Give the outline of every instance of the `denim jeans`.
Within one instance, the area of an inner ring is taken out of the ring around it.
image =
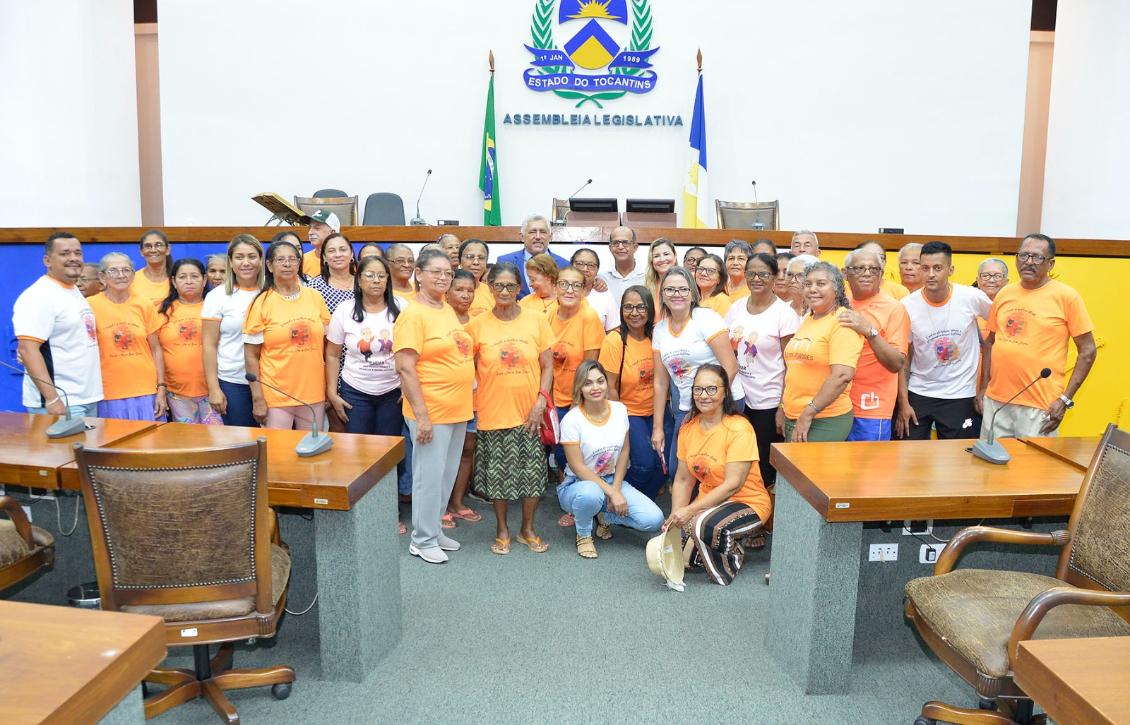
[[[218,383],[220,388],[227,400],[227,413],[220,415],[225,425],[249,427],[260,427],[252,413],[252,398],[249,384],[244,384],[227,382],[221,379]]]
[[[412,490],[411,460],[412,444],[403,414],[401,389],[397,388],[381,395],[373,395],[357,390],[343,380],[339,384],[339,394],[352,407],[346,411],[348,419],[345,425],[345,431],[351,433],[380,435],[405,437],[405,457],[398,465],[398,494],[409,495]]]
[[[665,478],[661,459],[652,447],[651,440],[653,429],[653,416],[629,416],[629,429],[630,463],[625,478],[637,490],[653,500]],[[665,439],[670,439],[673,434],[673,421],[669,415],[665,415],[664,424]]]
[[[647,532],[659,531],[664,519],[663,513],[654,502],[626,481],[621,483],[621,493],[625,497],[628,507],[627,516],[621,516],[610,511],[607,505],[607,496],[597,483],[567,475],[565,481],[556,488],[561,509],[574,514],[577,536],[591,536],[594,516],[603,511],[605,523],[621,525]],[[602,479],[611,486],[613,475],[608,475]]]
[[[679,410],[677,406],[672,406],[671,411],[673,422],[672,428],[673,432],[671,435],[665,435],[665,446],[667,449],[668,471],[668,478],[674,479],[678,467],[677,448],[678,436],[680,428],[689,412]]]
[[[77,404],[69,406],[68,410],[71,416],[86,417],[97,417],[97,411],[98,401],[85,404]],[[45,407],[33,408],[26,408],[28,413],[37,414],[47,414],[47,410]]]

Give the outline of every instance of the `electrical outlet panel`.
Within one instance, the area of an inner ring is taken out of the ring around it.
[[[931,534],[933,530],[933,520],[906,520],[903,522],[902,535],[918,535],[923,536]]]
[[[892,562],[897,561],[899,544],[890,543],[892,544],[871,544],[869,550],[869,556],[868,561],[873,562]]]

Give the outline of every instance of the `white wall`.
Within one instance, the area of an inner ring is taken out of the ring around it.
[[[1130,238],[1130,60],[1130,46],[1125,35],[1130,23],[1130,5],[1123,0],[1073,0],[1058,6],[1051,92],[1042,221],[1042,231],[1054,236],[1120,239]]]
[[[497,58],[496,97],[504,224],[516,224],[530,211],[549,213],[550,197],[567,195],[589,176],[595,180],[586,195],[681,198],[695,79],[694,50],[703,48],[712,198],[748,199],[755,178],[760,199],[781,199],[783,227],[867,231],[886,225],[942,234],[1012,234],[1016,221],[1031,5],[1026,1],[941,3],[733,0],[698,3],[653,0],[658,89],[610,102],[602,113],[682,114],[687,127],[667,129],[511,127],[500,124],[506,112],[572,113],[573,102],[524,89],[520,76],[527,65],[533,0],[487,3],[322,1],[315,5],[295,0],[160,0],[160,39],[165,218],[166,224],[260,224],[267,216],[248,197],[270,189],[288,196],[330,186],[362,195],[386,189],[403,195],[409,212],[425,168],[435,169],[423,208],[425,219],[482,220],[477,181],[489,48]]]
[[[0,226],[19,227],[30,226],[135,225],[140,223],[136,97],[134,66],[133,6],[130,0],[44,0],[36,2],[0,0],[0,84],[5,102],[0,117],[0,170]]]

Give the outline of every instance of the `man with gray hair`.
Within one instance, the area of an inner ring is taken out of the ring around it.
[[[904,245],[899,252],[899,272],[901,284],[911,293],[916,291],[924,286],[925,281],[920,265],[920,258],[923,245],[919,243],[911,243]]]
[[[512,263],[519,271],[521,284],[518,297],[520,299],[530,293],[526,272],[526,262],[541,253],[547,253],[553,258],[559,269],[569,266],[569,261],[549,251],[548,246],[551,237],[549,221],[543,215],[533,214],[526,218],[521,227],[520,238],[523,245],[523,249],[498,257],[497,263]]]
[[[868,250],[874,252],[879,265],[883,274],[881,282],[881,290],[899,301],[910,293],[905,286],[886,278],[885,274],[886,260],[886,252],[884,247],[878,242],[874,240],[868,240],[857,246],[855,250]]]
[[[819,258],[821,252],[816,234],[808,230],[799,230],[792,235],[790,247],[790,252],[794,255],[806,254]]]

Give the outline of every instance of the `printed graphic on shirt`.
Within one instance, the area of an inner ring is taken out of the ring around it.
[[[391,370],[393,366],[392,341],[388,330],[380,330],[379,335],[379,340],[370,327],[366,326],[361,328],[357,347],[367,368],[371,370]]]
[[[141,350],[135,346],[136,338],[130,328],[130,324],[124,322],[116,325],[112,328],[112,337],[114,346],[124,354],[141,354]]]
[[[878,409],[881,405],[879,395],[873,392],[867,392],[860,395],[860,408],[863,410],[871,410]]]
[[[82,310],[81,315],[84,326],[90,341],[94,342],[97,338],[95,318],[91,309],[87,308]]]
[[[751,363],[758,355],[758,350],[756,344],[759,334],[755,331],[746,336],[743,326],[737,325],[730,330],[730,338],[731,346],[738,358],[739,362]]]
[[[952,364],[960,360],[961,356],[961,351],[956,337],[951,337],[951,335],[958,335],[957,331],[942,331],[930,336],[929,340],[938,363],[944,365]]]
[[[289,330],[290,341],[298,348],[304,348],[308,346],[311,336],[311,331],[310,322],[303,320],[299,320],[292,323]]]
[[[619,452],[620,446],[600,449],[595,453],[593,467],[594,472],[601,476],[607,475],[614,472],[615,464]]]
[[[680,350],[674,351],[663,357],[663,360],[671,376],[677,380],[683,380],[690,372],[690,363],[688,359],[686,351]]]
[[[473,340],[467,333],[461,330],[456,330],[452,332],[452,337],[458,351],[464,358],[469,359],[472,357],[473,349]]]
[[[1010,311],[1005,322],[1004,331],[1009,338],[1022,338],[1027,327],[1027,317],[1032,314],[1029,310],[1020,309],[1016,309]]]
[[[689,462],[695,478],[701,481],[708,473],[711,466],[717,463],[716,459],[710,455],[703,452],[693,456]]]
[[[200,332],[199,325],[199,320],[194,320],[191,319],[179,321],[177,331],[179,339],[185,343],[191,344],[195,342],[199,336]]]
[[[638,384],[650,386],[654,383],[654,369],[652,360],[648,359],[641,359],[638,364]]]
[[[513,370],[519,367],[523,362],[518,344],[513,341],[503,341],[499,346],[499,355],[502,365],[508,370]]]

